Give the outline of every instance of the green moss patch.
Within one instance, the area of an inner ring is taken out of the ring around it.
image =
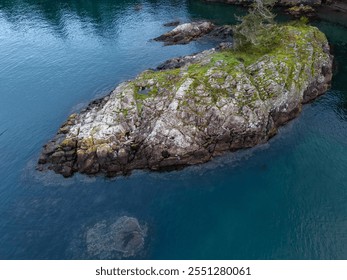
[[[188,91],[185,95],[186,101],[180,101],[180,108],[187,106],[192,102],[198,104],[205,103],[209,105],[216,104],[221,97],[232,97],[237,90],[237,85],[240,80],[249,82],[256,89],[257,93],[248,93],[237,97],[237,102],[242,106],[248,105],[250,106],[259,99],[264,100],[273,97],[275,93],[268,90],[271,82],[287,90],[291,89],[293,85],[300,89],[310,75],[314,76],[314,60],[323,54],[321,45],[327,42],[326,36],[316,28],[299,22],[285,25],[275,25],[266,33],[259,35],[264,43],[254,46],[248,46],[240,50],[225,50],[213,53],[205,62],[191,64],[183,69],[174,69],[158,71],[146,71],[133,81],[134,95],[139,112],[147,98],[153,98],[164,94],[173,96],[181,85],[189,78],[193,80]],[[265,61],[262,69],[252,69],[253,65]],[[299,76],[293,75],[299,72]],[[263,75],[258,74],[263,71]]]

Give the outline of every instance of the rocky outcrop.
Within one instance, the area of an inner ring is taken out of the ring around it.
[[[164,70],[182,68],[187,65],[189,65],[197,63],[204,58],[204,56],[208,53],[212,53],[216,51],[217,50],[224,50],[229,49],[230,51],[232,47],[232,43],[220,43],[218,47],[216,49],[202,52],[201,53],[197,53],[190,55],[174,58],[168,60],[158,66],[157,66],[156,70]]]
[[[277,0],[276,5],[281,6],[295,6],[303,4],[304,5],[314,6],[318,6],[325,2],[324,0]],[[254,1],[252,0],[204,0],[202,1],[211,2],[217,2],[230,4],[247,5],[251,4]]]
[[[212,31],[215,27],[211,22],[205,21],[201,21],[203,22],[197,22],[180,24],[175,28],[169,32],[166,33],[154,39],[154,40],[159,41],[163,41],[166,45],[175,44],[186,44],[193,40],[194,40],[203,36],[207,34]]]
[[[316,10],[310,6],[306,5],[298,5],[300,6],[295,6],[291,7],[286,10],[287,13],[297,18],[299,18],[303,16],[310,17],[312,17],[316,15]]]
[[[212,23],[208,21],[198,21],[200,22],[185,23],[179,25],[172,30],[154,39],[156,41],[162,41],[167,45],[186,44],[194,40],[207,36],[216,38],[222,40],[230,39],[232,35],[232,27],[227,25],[223,26],[216,26]]]
[[[289,25],[276,27],[277,37],[272,38],[273,44],[271,50],[251,49],[235,52],[229,49],[214,49],[166,63],[160,70],[149,70],[142,73],[133,80],[122,83],[117,88],[104,98],[94,101],[80,113],[71,115],[59,130],[56,136],[44,148],[39,161],[40,170],[48,168],[67,177],[76,172],[91,174],[101,173],[111,176],[127,173],[134,169],[162,170],[205,162],[224,152],[251,147],[265,142],[276,133],[277,128],[298,115],[304,103],[312,100],[327,90],[332,77],[332,59],[326,37],[315,27]]]

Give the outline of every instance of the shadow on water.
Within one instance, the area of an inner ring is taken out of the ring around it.
[[[324,18],[326,20],[319,20],[313,21],[313,24],[326,34],[331,45],[332,50],[335,60],[335,71],[332,83],[333,92],[332,93],[336,102],[333,108],[339,118],[345,121],[347,120],[347,85],[346,81],[347,69],[347,65],[346,61],[347,55],[347,26],[343,24],[346,20],[346,16],[343,17],[344,22],[339,21],[332,15],[327,14]]]
[[[77,17],[82,25],[88,26],[92,25],[93,29],[97,34],[102,35],[105,27],[110,25],[114,19],[112,15],[116,16],[121,11],[131,5],[135,5],[137,1],[136,0],[124,1],[126,0],[114,1],[107,0],[97,1],[88,0],[86,1],[70,1],[66,0],[54,1],[45,1],[29,0],[11,1],[2,1],[0,8],[6,20],[12,23],[17,23],[21,21],[30,20],[28,21],[40,19],[42,21],[55,31],[55,34],[64,37],[66,33],[65,28],[65,21],[72,16]]]
[[[236,24],[238,20],[237,19],[236,15],[240,17],[241,16],[246,14],[247,8],[240,6],[233,6],[233,9],[229,9],[230,5],[219,3],[210,3],[202,1],[188,1],[187,8],[192,17],[199,19],[208,19],[218,24]]]
[[[8,22],[15,23],[26,20],[37,20],[38,18],[54,29],[57,35],[64,37],[65,33],[65,21],[72,16],[78,18],[80,23],[87,26],[92,25],[94,32],[98,35],[103,36],[107,30],[114,22],[118,18],[118,14],[127,11],[135,14],[140,12],[145,7],[149,7],[154,13],[159,5],[165,4],[165,1],[147,0],[119,0],[115,1],[109,0],[102,0],[98,1],[90,0],[79,0],[75,1],[63,0],[54,1],[24,0],[14,1],[8,0],[0,1],[0,12]],[[177,0],[175,1],[168,1],[171,7],[176,7],[184,10],[186,0]]]

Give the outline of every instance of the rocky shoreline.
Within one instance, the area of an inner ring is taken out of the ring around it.
[[[327,3],[331,3],[334,1],[328,0],[277,0],[276,3],[277,6],[282,6],[289,7],[301,5],[315,6],[319,6]],[[254,0],[204,0],[202,1],[209,2],[214,2],[230,4],[239,5],[247,5],[251,4]]]
[[[202,38],[207,37],[226,41],[227,40],[231,41],[233,32],[232,31],[232,26],[228,25],[221,26],[217,26],[212,23],[208,21],[198,21],[196,22],[188,23],[184,23],[179,25],[172,30],[154,39],[155,41],[159,41],[164,42],[165,45],[188,44],[192,41]]]
[[[303,16],[311,18],[312,17],[319,17],[326,12],[332,14],[334,14],[341,18],[345,20],[347,19],[347,3],[342,0],[278,0],[275,4],[275,6],[283,8],[285,12],[295,18],[299,18]],[[205,2],[220,3],[235,5],[248,6],[252,4],[253,0],[201,0]]]
[[[316,27],[284,25],[278,27],[279,38],[271,51],[263,53],[252,50],[248,52],[234,52],[226,47],[208,50],[198,54],[170,60],[163,64],[156,70],[149,70],[142,73],[133,80],[122,83],[106,97],[93,101],[80,113],[71,115],[51,141],[44,146],[38,165],[39,170],[51,169],[67,178],[77,172],[88,174],[104,174],[108,176],[115,176],[128,173],[135,169],[163,170],[207,162],[212,158],[225,152],[254,146],[263,143],[276,134],[278,127],[296,117],[300,112],[303,104],[309,102],[325,92],[329,87],[332,76],[332,58],[326,37]]]

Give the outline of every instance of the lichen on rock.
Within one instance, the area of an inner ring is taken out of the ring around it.
[[[109,95],[93,102],[78,114],[72,115],[62,126],[55,138],[45,146],[39,161],[41,168],[45,166],[65,176],[70,176],[76,172],[91,174],[103,173],[109,176],[125,174],[135,169],[163,170],[205,162],[226,151],[252,147],[265,142],[276,133],[278,127],[299,114],[303,103],[308,102],[327,91],[332,77],[332,60],[327,39],[317,28],[299,24],[296,25],[277,25],[273,27],[276,35],[270,49],[258,46],[236,51],[229,49],[213,49],[197,54],[169,61],[161,66],[159,70],[147,70],[132,80],[122,83]]]

